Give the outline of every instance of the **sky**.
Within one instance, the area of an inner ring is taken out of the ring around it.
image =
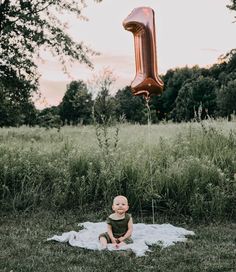
[[[100,3],[97,3],[92,0],[87,0],[87,6],[82,12],[90,21],[82,21],[72,16],[64,16],[62,19],[68,21],[68,33],[78,42],[82,41],[91,48],[100,53],[100,55],[92,58],[94,66],[93,71],[84,65],[77,63],[68,68],[69,75],[63,73],[62,68],[55,58],[45,52],[42,53],[42,59],[37,61],[41,76],[39,81],[41,95],[40,99],[35,99],[36,108],[41,108],[59,105],[66,91],[66,86],[73,80],[82,80],[86,82],[107,68],[111,70],[116,79],[111,88],[112,93],[130,84],[135,75],[134,37],[132,33],[124,29],[122,23],[125,18],[129,15],[134,8],[141,7],[149,7],[153,9],[155,13],[156,43],[157,54],[158,74],[163,75],[170,69],[174,69],[180,67],[199,65],[201,67],[208,67],[216,63],[219,56],[228,52],[236,46],[236,31],[235,12],[231,11],[225,6],[231,2],[227,0],[122,0],[104,0]]]

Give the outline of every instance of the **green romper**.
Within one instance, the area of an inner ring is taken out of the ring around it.
[[[108,217],[106,221],[107,223],[107,224],[111,225],[113,234],[114,237],[117,238],[124,236],[125,234],[128,230],[128,223],[131,217],[131,215],[127,213],[126,213],[124,218],[122,219],[115,220]],[[99,235],[99,240],[101,236],[102,237],[106,238],[106,239],[108,243],[112,243],[112,242],[107,232],[106,232]],[[130,236],[123,241],[127,244],[131,243],[133,242]]]

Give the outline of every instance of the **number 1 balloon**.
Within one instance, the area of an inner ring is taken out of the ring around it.
[[[135,57],[136,67],[136,75],[134,79],[131,83],[131,88],[134,95],[144,95],[147,99],[154,94],[159,95],[162,93],[164,84],[158,75],[157,63],[156,48],[155,23],[154,10],[148,7],[140,7],[133,10],[129,16],[123,21],[123,25],[126,30],[132,32],[134,36]]]

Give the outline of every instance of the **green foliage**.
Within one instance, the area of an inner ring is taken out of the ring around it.
[[[180,90],[176,99],[176,106],[174,110],[173,110],[176,120],[180,122],[181,121],[183,120],[188,121],[194,118],[194,102],[192,92],[192,84],[190,83],[186,83]]]
[[[218,91],[217,96],[217,103],[221,116],[228,117],[229,121],[230,119],[231,114],[236,112],[236,103],[235,105],[236,97],[236,79],[233,80],[229,81],[228,81],[226,85],[222,85],[221,89]]]
[[[87,85],[82,81],[72,81],[67,88],[67,90],[59,107],[60,109],[60,115],[62,120],[64,124],[74,124],[72,125],[81,124],[88,124],[91,122],[92,118],[92,96],[88,91]]]
[[[55,107],[47,108],[46,108],[39,112],[37,118],[37,123],[40,127],[44,127],[47,129],[53,128],[57,128],[59,131],[62,124],[62,122],[60,118],[59,112],[59,108],[54,106]]]
[[[213,117],[215,113],[216,105],[216,92],[215,94],[216,83],[214,79],[207,77],[200,76],[197,79],[189,81],[180,89],[178,96],[176,100],[176,104],[174,112],[177,121],[183,121],[181,120],[189,121],[195,117],[196,117],[196,112],[200,107],[201,111],[198,116],[201,120],[209,117]]]
[[[115,101],[114,97],[111,96],[111,87],[113,83],[114,83],[116,79],[112,71],[108,68],[104,68],[99,74],[94,76],[94,77],[89,83],[90,87],[92,90],[92,92],[96,92],[97,94],[94,101],[93,110],[93,118],[95,123],[103,124],[105,125],[110,123],[115,120],[115,105],[116,101]]]
[[[235,101],[234,82],[236,78],[236,50],[234,49],[233,49],[225,55],[220,58],[220,62],[222,62],[216,67],[218,68],[211,69],[211,73],[213,69],[214,70],[218,70],[217,74],[218,84],[217,93],[216,91],[217,96],[216,100],[217,106],[218,116],[226,117],[226,115],[229,121],[231,118],[231,114],[235,111],[234,102]]]
[[[103,123],[107,124],[111,122],[111,120],[114,120],[115,110],[115,101],[113,97],[109,94],[109,90],[107,89],[102,89],[99,93],[95,99],[93,109],[93,117],[95,122],[98,123],[103,124]]]
[[[143,98],[138,96],[133,96],[131,90],[132,89],[128,86],[123,89],[118,91],[115,96],[116,106],[116,114],[117,118],[124,116],[125,120],[132,123],[138,122],[139,123],[143,123],[144,120],[147,122],[145,114],[145,102]]]
[[[227,5],[228,8],[233,11],[236,11],[236,0],[230,0],[230,5]],[[235,17],[236,19],[236,16]]]
[[[75,14],[82,20],[81,11],[85,6],[84,1],[82,1],[80,6],[77,1],[72,0],[54,1],[47,1],[43,0],[37,1],[19,1],[13,2],[6,0],[2,0],[0,6],[0,14],[1,22],[0,26],[1,42],[1,66],[8,67],[14,71],[19,78],[24,77],[30,80],[35,77],[35,70],[36,66],[33,59],[41,45],[50,50],[58,56],[62,63],[66,60],[63,56],[67,56],[71,59],[76,59],[91,66],[92,65],[88,58],[88,54],[93,53],[91,50],[82,43],[79,44],[73,41],[67,33],[65,24],[63,24],[58,15],[68,12],[71,14]]]
[[[114,195],[123,194],[128,197],[132,212],[143,216],[152,214],[154,203],[155,212],[154,217],[158,213],[174,216],[184,216],[197,220],[210,220],[228,218],[235,218],[236,188],[236,142],[235,131],[228,126],[234,123],[208,122],[200,123],[172,125],[132,126],[123,125],[118,128],[108,126],[104,127],[86,127],[75,128],[63,127],[59,132],[25,128],[17,130],[1,129],[0,162],[1,171],[0,178],[0,204],[3,210],[34,210],[40,207],[50,209],[89,209],[94,211],[110,209],[110,204]],[[224,127],[224,132],[219,128]]]
[[[111,94],[111,89],[112,85],[116,80],[116,78],[113,73],[109,68],[104,68],[104,69],[99,72],[99,73],[94,75],[92,79],[88,82],[89,87],[94,97],[93,110],[93,119],[94,123],[106,125],[111,123],[116,120],[115,119],[115,103],[116,103],[115,99]]]
[[[150,106],[152,123],[156,123],[162,120],[171,120],[179,122],[195,120],[199,121],[206,118],[225,117],[223,101],[228,97],[233,102],[234,98],[231,91],[223,98],[223,92],[218,91],[225,87],[229,82],[235,79],[236,57],[236,52],[234,49],[219,58],[219,63],[214,65],[208,69],[195,66],[191,68],[187,67],[168,70],[163,77],[164,85],[164,93],[160,96],[152,96],[148,106]],[[114,97],[110,96],[110,86],[114,80],[112,73],[107,69],[94,80],[92,88],[92,92],[96,92],[99,88],[98,95],[95,100],[94,109],[94,116],[96,121],[100,123],[105,122],[116,116],[117,121],[121,117],[132,123],[147,124],[148,111],[143,97],[137,97],[133,96],[129,85],[118,91]],[[218,101],[222,99],[222,104]],[[220,92],[222,95],[217,97]]]
[[[159,119],[169,119],[180,122],[183,121],[196,120],[196,113],[200,107],[202,109],[199,119],[203,119],[207,117],[226,116],[225,111],[222,107],[224,103],[220,103],[219,100],[224,100],[223,94],[220,90],[225,88],[229,81],[235,80],[236,58],[236,53],[235,49],[233,49],[219,58],[219,63],[215,64],[211,67],[207,69],[205,68],[200,68],[196,66],[192,68],[184,67],[186,68],[178,68],[174,70],[168,70],[166,74],[163,76],[164,86],[164,91],[161,97],[154,99],[153,104],[154,107],[157,111],[157,115]],[[222,96],[218,96],[216,100],[216,93],[222,93]],[[226,94],[226,98],[230,96],[230,94]],[[230,100],[234,101],[233,95]]]
[[[24,82],[18,82],[16,87],[14,84],[14,78],[10,78],[6,80],[0,79],[0,126],[19,126],[23,124],[30,125],[34,125],[36,122],[36,111],[35,107],[25,91],[24,86]]]
[[[190,68],[186,67],[182,68],[178,68],[174,70],[168,70],[165,76],[163,77],[164,83],[163,102],[163,108],[164,112],[170,113],[174,108],[175,106],[175,101],[178,95],[178,93],[181,88],[187,80],[190,80],[197,77],[200,73],[200,68],[196,66],[197,67]]]
[[[2,106],[0,101],[1,111],[7,116],[4,125],[16,125],[20,122],[13,123],[9,121],[10,117],[8,116],[12,109],[16,113],[15,116],[19,116],[23,114],[24,105],[31,102],[31,95],[38,90],[38,81],[39,75],[37,69],[36,61],[39,55],[41,49],[47,50],[52,53],[54,57],[58,59],[63,66],[65,71],[68,64],[74,60],[78,61],[92,67],[92,64],[89,58],[96,53],[84,44],[83,42],[79,43],[74,41],[68,33],[66,23],[61,19],[63,14],[74,14],[81,19],[85,19],[81,13],[82,9],[86,6],[84,1],[66,0],[59,1],[55,0],[45,1],[47,0],[22,0],[16,1],[2,0],[0,3],[0,84],[4,89],[4,94],[7,100]],[[21,121],[21,123],[27,124],[27,122]],[[95,2],[102,2],[98,0]]]

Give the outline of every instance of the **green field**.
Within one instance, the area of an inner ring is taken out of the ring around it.
[[[97,251],[92,251],[69,246],[70,245],[54,242],[46,242],[47,238],[54,234],[60,234],[63,232],[73,230],[78,231],[78,222],[93,221],[99,221],[101,217],[97,214],[90,214],[82,215],[78,212],[55,213],[46,211],[33,214],[10,215],[2,216],[0,220],[1,249],[0,252],[0,272],[7,272],[13,271],[22,272],[30,272],[35,271],[40,272],[51,271],[60,272],[71,271],[92,272],[133,271],[178,272],[197,272],[201,271],[214,272],[234,272],[236,267],[235,251],[236,241],[236,224],[231,222],[202,224],[186,224],[182,218],[180,223],[165,220],[164,223],[169,222],[195,231],[195,236],[189,238],[186,243],[179,243],[173,246],[163,249],[157,246],[152,248],[152,252],[148,252],[145,257],[135,257],[135,255],[129,252],[125,253]],[[157,222],[162,223],[161,218],[157,218]],[[134,218],[136,223],[138,219]]]
[[[0,203],[3,211],[33,211],[40,208],[49,210],[80,209],[89,209],[93,211],[110,209],[110,204],[115,194],[123,194],[128,197],[132,212],[142,216],[152,214],[156,212],[166,215],[190,217],[194,220],[210,219],[235,218],[236,188],[236,123],[222,120],[197,123],[179,124],[165,124],[144,126],[123,124],[116,127],[99,127],[87,126],[63,128],[59,131],[25,127],[5,129],[0,129],[0,169],[2,169],[0,176]]]
[[[121,124],[114,127],[96,126],[63,127],[60,131],[25,127],[0,129],[0,197],[1,213],[0,232],[1,238],[0,271],[153,271],[236,271],[235,254],[236,230],[235,226],[236,210],[236,121],[228,122],[224,120],[197,123],[163,124],[146,126]],[[129,198],[130,210],[136,223],[141,222],[169,223],[195,231],[196,235],[185,242],[162,250],[158,247],[153,247],[153,251],[145,257],[138,258],[129,253],[125,254],[106,252],[96,252],[71,247],[67,245],[45,241],[52,235],[71,230],[78,230],[78,223],[86,221],[102,221],[110,211],[111,201],[116,194],[124,194]]]

